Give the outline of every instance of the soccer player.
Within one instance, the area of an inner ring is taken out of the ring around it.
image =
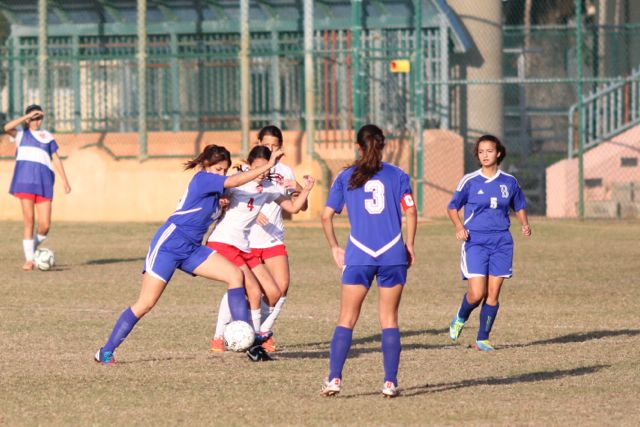
[[[275,318],[279,315],[285,303],[290,281],[288,255],[284,241],[285,234],[282,208],[276,202],[270,202],[263,206],[250,232],[249,238],[252,254],[259,258],[274,279],[280,290],[282,295],[271,312],[267,311],[262,314],[263,320],[275,312]],[[268,178],[275,183],[281,194],[288,196],[297,197],[303,187],[296,182],[295,175],[292,169],[279,161],[271,171]],[[276,126],[270,125],[261,129],[257,137],[258,145],[266,146],[272,151],[282,149],[283,141],[282,131]],[[261,346],[268,352],[273,352],[277,350],[274,338],[270,336]],[[264,325],[260,328],[266,329],[268,325]],[[303,205],[302,210],[306,210],[306,205]]]
[[[413,200],[409,176],[399,168],[381,161],[386,138],[376,125],[369,124],[362,127],[357,135],[359,157],[354,164],[341,172],[334,181],[322,216],[323,229],[337,266],[343,269],[339,318],[331,340],[329,367],[329,375],[321,390],[322,396],[330,396],[340,393],[342,384],[342,373],[352,341],[352,331],[359,317],[361,306],[375,277],[377,280],[379,292],[379,319],[382,332],[382,347],[384,371],[382,394],[387,397],[394,397],[399,393],[397,376],[401,347],[398,319],[398,309],[407,274],[407,269],[415,262],[414,245],[417,223],[417,211]],[[334,214],[341,212],[346,204],[351,229],[346,249],[340,247],[336,238],[333,225]],[[402,210],[405,210],[407,226],[405,240],[402,235]]]
[[[448,206],[448,214],[455,228],[456,239],[462,241],[461,256],[462,279],[467,281],[467,290],[456,315],[450,324],[449,334],[452,341],[457,341],[467,320],[474,309],[482,303],[480,314],[480,324],[475,346],[480,351],[493,351],[489,336],[499,309],[499,295],[504,279],[512,277],[513,240],[509,230],[510,224],[509,213],[510,209],[514,210],[524,236],[531,236],[531,229],[527,218],[525,197],[515,177],[500,170],[499,165],[506,156],[506,149],[499,139],[492,135],[483,135],[476,141],[474,148],[474,154],[482,169],[466,175],[462,178]],[[459,211],[464,208],[464,223],[459,216]]]
[[[10,187],[10,193],[20,199],[22,210],[24,227],[23,234],[23,247],[25,262],[21,269],[28,271],[32,270],[34,266],[33,259],[35,250],[47,237],[50,228],[54,182],[55,178],[54,169],[62,179],[65,193],[69,193],[71,189],[61,160],[58,154],[58,146],[52,135],[48,131],[41,129],[44,113],[40,106],[35,104],[27,107],[25,111],[25,115],[5,124],[3,130],[12,137],[17,146],[16,161],[13,178]],[[34,240],[35,210],[38,217],[37,233]],[[23,122],[25,127],[17,129]]]
[[[306,203],[307,198],[314,184],[314,178],[305,177],[305,186],[295,200],[283,195],[275,182],[270,180],[265,180],[267,172],[245,185],[226,191],[225,195],[230,201],[225,213],[209,237],[207,246],[217,251],[241,269],[245,276],[246,289],[250,307],[253,326],[260,338],[268,339],[272,327],[279,312],[274,309],[282,296],[282,292],[268,270],[258,257],[251,252],[249,238],[250,231],[264,205],[273,202],[286,211],[292,213],[298,213]],[[211,351],[218,352],[224,351],[223,332],[228,319],[225,313],[227,304],[224,295],[221,303],[216,330],[210,344]],[[250,152],[247,160],[249,171],[266,164],[271,155],[271,150],[265,146],[256,146]],[[261,318],[261,300],[263,294],[271,312],[263,322]]]
[[[230,152],[223,147],[211,144],[205,147],[200,155],[185,164],[185,169],[200,169],[191,180],[175,211],[158,230],[152,240],[145,260],[141,290],[137,301],[123,312],[117,321],[107,342],[95,355],[96,361],[106,365],[115,363],[114,352],[127,336],[139,320],[155,306],[176,269],[195,275],[227,283],[229,304],[233,319],[248,322],[248,310],[244,286],[243,274],[237,267],[216,251],[202,245],[203,236],[219,213],[219,199],[224,190],[241,186],[268,172],[284,153],[280,151],[276,152],[266,161],[251,170],[228,177],[226,175],[231,163]]]

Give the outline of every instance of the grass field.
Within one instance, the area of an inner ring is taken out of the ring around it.
[[[157,224],[55,224],[46,245],[54,250],[59,264],[54,271],[21,273],[21,224],[0,222],[0,425],[120,425],[131,424],[154,425],[331,425],[638,425],[640,385],[640,223],[548,221],[533,218],[533,238],[516,235],[515,277],[505,284],[492,340],[500,350],[488,355],[470,349],[479,322],[475,311],[457,345],[449,343],[446,327],[464,292],[458,273],[459,246],[448,223],[439,221],[422,224],[418,231],[417,265],[411,270],[401,309],[402,353],[399,380],[403,395],[393,400],[381,398],[382,368],[374,289],[354,334],[354,344],[345,368],[343,394],[333,399],[318,396],[322,379],[327,374],[329,342],[338,311],[339,271],[334,267],[319,227],[288,228],[288,245],[292,266],[292,286],[285,309],[275,329],[281,351],[273,363],[252,363],[241,353],[210,354],[208,348],[218,300],[224,290],[220,284],[177,273],[156,308],[144,318],[117,352],[119,365],[103,368],[91,359],[108,335],[119,313],[138,296],[142,260]],[[339,229],[342,243],[348,230]]]

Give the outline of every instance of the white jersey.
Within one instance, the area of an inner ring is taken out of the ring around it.
[[[252,224],[249,239],[251,248],[267,248],[279,245],[284,244],[284,223],[282,215],[282,208],[276,202],[271,202],[264,205],[260,212],[267,217],[269,223],[263,226],[257,223]],[[291,168],[278,162],[272,170],[270,176],[272,181],[276,186],[281,195],[287,196],[294,190],[290,190],[285,187],[285,180],[295,180],[295,176]]]
[[[250,252],[249,237],[249,232],[251,227],[254,223],[261,209],[265,204],[273,202],[282,196],[274,182],[264,181],[260,187],[255,181],[253,181],[236,188],[230,188],[225,191],[224,196],[230,198],[230,203],[223,217],[217,224],[207,241],[214,242],[219,242],[234,246],[244,252]]]

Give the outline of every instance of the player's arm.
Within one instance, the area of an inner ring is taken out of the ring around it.
[[[45,114],[39,110],[35,110],[18,118],[8,122],[3,125],[3,131],[15,138],[17,132],[16,128],[23,123],[34,118],[43,116]]]
[[[57,152],[52,153],[52,162],[57,174],[60,176],[63,181],[64,189],[67,194],[71,192],[71,188],[62,162]]]
[[[532,231],[529,224],[527,214],[525,209],[520,209],[522,210],[516,211],[516,216],[521,225],[522,234],[527,237],[531,236],[532,232]]]
[[[447,211],[449,217],[455,228],[456,235],[456,239],[459,240],[466,241],[468,238],[468,232],[465,227],[459,216],[459,210],[450,207]]]
[[[333,218],[335,214],[335,210],[333,208],[326,206],[321,217],[321,221],[324,233],[332,252],[333,259],[339,268],[343,268],[344,264],[344,257],[345,253],[344,249],[339,246],[335,233],[333,223]]]
[[[401,204],[406,216],[406,228],[405,245],[407,250],[408,260],[408,267],[410,267],[414,264],[415,260],[414,243],[417,230],[417,210],[411,194],[407,193],[401,198]]]
[[[288,212],[293,214],[297,213],[306,205],[309,194],[314,185],[315,181],[313,177],[309,176],[305,176],[304,179],[305,185],[302,190],[297,197],[293,198],[288,198],[281,196],[275,200],[282,208],[284,210]]]
[[[261,175],[269,171],[285,153],[281,150],[275,150],[272,154],[268,162],[264,165],[255,169],[249,170],[245,172],[241,172],[233,175],[227,178],[224,183],[224,188],[231,188],[240,186],[249,182],[257,178]]]

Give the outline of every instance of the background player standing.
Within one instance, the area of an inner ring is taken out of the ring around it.
[[[401,347],[398,320],[398,309],[408,270],[415,260],[413,248],[417,224],[417,211],[412,197],[409,176],[399,168],[381,161],[385,140],[382,130],[370,124],[362,127],[357,134],[359,157],[352,166],[345,169],[338,175],[331,188],[322,219],[323,230],[330,246],[334,260],[339,268],[343,268],[339,319],[331,340],[329,375],[322,388],[321,394],[325,396],[335,395],[341,391],[342,372],[352,341],[352,332],[360,314],[361,306],[374,278],[377,278],[379,290],[379,318],[382,331],[382,347],[385,376],[382,390],[383,396],[394,397],[398,394],[397,376]],[[345,250],[340,247],[336,238],[333,225],[333,218],[336,212],[340,213],[346,204],[351,230]],[[402,208],[407,216],[406,243],[402,236]]]
[[[44,112],[40,106],[35,104],[27,107],[25,111],[25,115],[9,122],[4,125],[4,131],[12,137],[17,147],[14,173],[9,192],[20,199],[24,223],[23,242],[23,247],[25,262],[21,269],[28,271],[33,269],[33,258],[35,250],[46,238],[50,229],[53,193],[55,177],[54,170],[62,177],[65,193],[69,193],[71,189],[61,160],[58,154],[58,146],[51,133],[41,128],[44,116]],[[34,233],[35,211],[37,211],[38,220],[37,233],[34,240]],[[17,129],[22,123],[26,124],[25,128]]]
[[[515,211],[524,236],[531,236],[531,230],[527,218],[525,197],[515,177],[499,170],[498,166],[506,156],[506,149],[498,138],[492,135],[484,135],[478,139],[474,147],[474,154],[481,166],[480,170],[466,175],[462,178],[448,206],[448,214],[455,227],[456,239],[463,241],[461,251],[461,268],[463,280],[467,280],[467,292],[463,297],[461,305],[456,315],[450,324],[450,337],[455,343],[472,311],[482,302],[480,317],[480,324],[475,347],[482,351],[493,351],[494,347],[489,343],[489,336],[499,308],[499,295],[504,279],[512,277],[513,240],[509,230],[510,225],[509,212],[511,208]],[[460,218],[458,212],[464,207],[464,223]]]

